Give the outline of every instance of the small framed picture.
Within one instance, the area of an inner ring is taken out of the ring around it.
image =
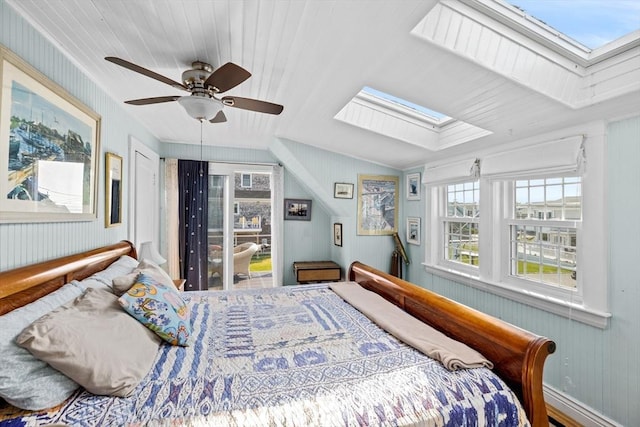
[[[294,220],[311,221],[311,215],[312,201],[308,199],[284,199],[284,220]]]
[[[407,243],[415,245],[420,245],[421,243],[420,239],[421,233],[421,226],[420,228],[421,219],[418,217],[407,217],[407,232],[406,239]]]
[[[105,194],[105,227],[110,227],[122,224],[122,217],[123,165],[123,157],[107,151],[105,163],[105,184],[106,189]]]
[[[353,194],[354,184],[350,183],[337,183],[337,181],[334,185],[334,198],[353,199]]]
[[[334,223],[333,226],[333,233],[334,245],[342,247],[342,224],[340,223]]]
[[[407,174],[406,178],[407,190],[407,200],[420,200],[420,185],[421,187],[420,172],[413,173]]]

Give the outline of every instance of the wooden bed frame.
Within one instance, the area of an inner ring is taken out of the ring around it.
[[[494,363],[494,370],[518,395],[533,426],[549,426],[542,389],[543,366],[547,356],[555,351],[555,342],[520,329],[500,320],[472,309],[405,281],[355,261],[349,268],[348,279],[360,283],[363,287],[379,294],[419,319],[457,340],[465,343],[478,351]],[[123,241],[112,245],[7,271],[0,273],[0,315],[27,304],[55,290],[72,280],[81,280],[105,268],[125,254],[137,258],[135,246],[129,242]]]
[[[1,315],[32,302],[45,295],[54,291],[72,280],[81,280],[107,267],[123,255],[128,255],[137,259],[136,247],[130,242],[124,241],[118,243],[73,255],[55,259],[3,272],[0,272],[0,315]]]
[[[499,319],[478,311],[420,287],[356,261],[350,265],[348,276],[349,280],[357,282],[366,289],[377,293],[415,317],[446,334],[450,337],[464,343],[478,351],[494,364],[494,372],[498,375],[515,391],[522,403],[532,426],[536,427],[549,426],[542,388],[543,368],[547,356],[555,351],[555,342],[521,329]]]

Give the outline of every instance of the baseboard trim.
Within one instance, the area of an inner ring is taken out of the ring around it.
[[[558,390],[545,384],[544,383],[543,388],[546,403],[548,407],[549,416],[551,416],[559,422],[563,423],[567,427],[581,426],[588,427],[623,427],[623,426],[597,412],[593,409],[570,397]]]

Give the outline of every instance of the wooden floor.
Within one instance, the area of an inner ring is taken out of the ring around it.
[[[569,417],[553,407],[548,404],[546,405],[549,418],[550,426],[555,427],[580,427],[581,425]]]
[[[242,275],[238,276],[234,279],[233,289],[250,289],[269,288],[274,286],[271,272],[255,272],[251,274],[251,278]],[[214,277],[209,279],[209,290],[222,290],[222,282],[216,274]]]

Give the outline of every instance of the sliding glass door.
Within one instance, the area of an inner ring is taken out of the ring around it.
[[[278,258],[274,249],[278,247],[277,231],[280,227],[273,227],[274,200],[278,199],[273,180],[273,166],[209,163],[209,219],[208,239],[209,251],[208,258],[209,290],[215,290],[241,288],[241,289],[271,287],[277,285],[274,279],[280,275],[273,273],[279,269],[273,262]]]

